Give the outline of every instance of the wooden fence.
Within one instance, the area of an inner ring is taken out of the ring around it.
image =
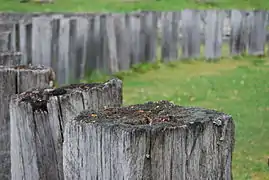
[[[229,44],[229,53],[224,54],[230,56],[246,53],[252,55],[264,55],[267,36],[268,19],[269,11],[210,10],[187,10],[172,12],[135,12],[123,14],[90,14],[85,13],[81,14],[59,14],[55,13],[45,14],[36,14],[15,15],[7,13],[0,15],[0,45],[0,51],[4,51],[8,50],[22,52],[21,64],[31,64],[35,65],[40,64],[52,67],[56,73],[58,84],[66,84],[70,83],[74,80],[83,77],[87,70],[99,70],[105,73],[113,73],[122,70],[126,70],[135,64],[145,62],[153,62],[160,59],[165,62],[182,59],[205,57],[207,59],[215,59],[224,55],[222,48],[224,43]]]

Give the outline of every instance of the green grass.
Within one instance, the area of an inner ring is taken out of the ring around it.
[[[46,12],[71,12],[69,11],[78,12],[101,12],[110,12],[114,11],[119,12],[139,10],[154,10],[167,11],[184,9],[189,8],[197,8],[201,9],[208,8],[235,8],[239,9],[246,8],[251,9],[255,8],[259,8],[264,9],[269,8],[269,0],[207,0],[215,3],[203,3],[204,0],[55,0],[55,4],[45,4],[43,5],[35,2],[29,3],[19,3],[19,0],[0,0],[0,11],[35,12],[39,11]]]
[[[246,180],[250,179],[257,180],[269,180],[269,169],[267,163],[267,159],[269,156],[269,123],[268,119],[269,115],[269,59],[247,58],[238,58],[236,59],[230,59],[222,60],[216,63],[207,63],[200,61],[192,61],[188,63],[172,63],[168,65],[159,64],[151,65],[142,65],[133,69],[132,73],[121,73],[119,77],[123,78],[124,92],[124,104],[127,105],[139,103],[144,103],[145,101],[168,100],[172,101],[177,104],[187,106],[192,105],[215,109],[219,110],[232,115],[234,119],[236,127],[236,142],[233,160],[234,180]]]

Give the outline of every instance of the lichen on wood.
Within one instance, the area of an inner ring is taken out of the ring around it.
[[[74,117],[83,110],[90,108],[95,110],[102,109],[106,107],[119,107],[122,103],[122,82],[118,79],[112,79],[104,83],[82,84],[73,84],[54,89],[33,89],[29,91],[13,97],[10,104],[11,124],[11,158],[12,162],[11,166],[12,172],[12,179],[18,179],[37,180],[35,179],[59,180],[63,180],[62,163],[62,144],[64,140],[63,133],[66,122]]]
[[[198,179],[224,179],[228,180],[232,179],[231,162],[234,143],[234,124],[231,116],[214,110],[205,109],[197,107],[188,107],[178,106],[166,101],[161,101],[116,108],[107,108],[101,111],[87,110],[82,112],[72,120],[66,124],[64,135],[63,155],[64,173],[65,180],[108,179],[119,179],[138,180],[185,179],[193,180]]]

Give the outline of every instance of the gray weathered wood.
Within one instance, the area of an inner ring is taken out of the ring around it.
[[[15,23],[16,24],[13,24],[11,31],[11,36],[10,49],[11,51],[18,52],[20,51],[19,46],[19,37],[20,39],[19,34],[19,24]]]
[[[21,57],[21,53],[19,52],[13,52],[9,51],[7,52],[0,52],[0,65],[3,66],[19,65],[21,60],[20,61]]]
[[[226,12],[222,10],[194,10],[186,9],[186,10],[174,12],[161,12],[141,11],[124,14],[106,13],[30,13],[22,15],[5,13],[1,15],[0,19],[8,19],[7,24],[0,20],[0,34],[3,44],[0,49],[22,53],[21,64],[39,64],[48,65],[55,69],[57,76],[57,80],[59,84],[68,84],[83,77],[89,71],[101,71],[107,73],[112,73],[121,70],[128,70],[132,65],[144,62],[154,62],[158,56],[164,61],[176,60],[180,54],[185,58],[195,58],[200,56],[200,44],[205,42],[205,54],[208,59],[221,57],[220,45],[224,40],[221,35],[221,31],[225,30],[226,39],[230,39],[230,52],[232,56],[247,52],[253,55],[262,55],[265,44],[266,34],[268,34],[265,29],[268,13],[265,11],[258,11],[228,10],[227,12],[231,12],[231,17],[225,15],[224,24],[220,23],[223,19],[222,13]],[[229,32],[230,26],[229,21],[231,21],[232,33]],[[183,52],[179,54],[179,43]],[[156,48],[159,42],[160,49]],[[205,24],[206,18],[209,23]],[[209,14],[213,12],[212,16]]]
[[[93,17],[89,17],[88,29],[87,42],[86,60],[84,69],[85,73],[89,73],[89,71],[91,71],[95,69],[97,69],[97,65],[96,54],[99,53],[94,50],[96,49],[97,51],[98,47],[96,47],[95,36],[95,19],[97,19],[96,16],[91,16]]]
[[[52,20],[50,17],[41,16],[39,17],[33,18],[32,23],[32,64],[35,65],[44,65],[50,67],[51,65],[51,52],[52,32],[52,28],[51,24]]]
[[[107,39],[109,38],[105,37],[106,35],[106,16],[108,15],[104,14],[101,14],[100,17],[100,40],[99,38],[100,44],[100,50],[98,56],[100,57],[98,61],[98,65],[99,69],[97,69],[103,73],[108,73],[108,68],[106,64],[107,60],[105,57],[107,57]]]
[[[118,60],[119,70],[128,70],[130,67],[130,44],[130,39],[131,33],[128,29],[130,21],[129,15],[127,14],[120,14],[116,16],[115,17],[115,30],[116,36],[117,52]]]
[[[105,66],[108,66],[103,68],[108,70],[106,72],[110,73],[114,73],[119,71],[119,64],[117,52],[116,35],[115,30],[114,15],[110,14],[106,15],[108,16],[105,16],[105,32],[104,36],[105,36],[104,40],[103,53],[103,60],[102,60]]]
[[[268,15],[266,11],[262,10],[254,10],[253,15],[251,26],[249,46],[248,53],[251,55],[264,55],[265,51],[264,53],[266,39],[267,25],[267,17]]]
[[[97,69],[101,69],[101,58],[100,54],[102,53],[101,38],[102,34],[101,33],[101,16],[96,16],[94,19],[93,36],[94,36],[93,40],[95,48],[94,46],[94,53],[95,51],[94,56],[95,57],[94,60],[95,60]]]
[[[179,17],[179,13],[175,12],[163,12],[163,16],[164,16],[162,23],[162,47],[162,60],[165,61],[169,61],[178,59],[178,36],[178,27]]]
[[[59,50],[60,46],[59,45],[60,27],[60,19],[53,19],[51,23],[51,29],[52,27],[51,34],[52,38],[51,45],[51,66],[57,73],[57,79],[58,83],[60,80],[62,85],[63,84],[61,79],[59,79],[58,72],[60,68],[59,69],[58,64],[59,58],[58,60],[59,54]]]
[[[22,62],[20,62],[24,65],[27,65],[32,64],[32,26],[31,22],[28,21],[30,20],[21,20],[19,23],[19,35],[20,39],[19,40],[20,46],[20,50],[22,54]]]
[[[116,36],[115,31],[114,20],[114,16],[111,14],[102,14],[100,17],[100,36],[101,50],[99,55],[100,55],[100,67],[101,72],[106,73],[113,73],[118,71],[119,69],[118,65],[117,52]]]
[[[200,55],[200,15],[198,10],[192,10],[186,9],[188,10],[184,10],[181,12],[182,22],[182,54],[183,58],[198,58]]]
[[[142,105],[133,105],[128,107],[114,108],[108,108],[102,111],[87,110],[80,113],[80,115],[69,121],[66,125],[64,133],[63,153],[64,175],[65,180],[83,180],[94,179],[98,180],[111,179],[122,179],[135,180],[139,179],[148,180],[170,180],[174,179],[178,180],[185,179],[192,180],[203,179],[214,180],[219,179],[232,180],[232,155],[234,144],[234,124],[231,116],[212,110],[195,107],[187,107],[177,106],[166,101],[160,101],[155,103],[150,102]]]
[[[85,73],[85,68],[87,56],[87,46],[88,32],[89,20],[85,18],[78,18],[77,21],[77,43],[76,47],[77,51],[77,59],[76,74],[75,79],[77,80],[83,78]]]
[[[246,48],[246,52],[248,53],[250,44],[250,33],[252,29],[253,19],[254,14],[253,11],[250,11],[247,10],[243,11],[243,31],[242,33]]]
[[[69,63],[69,46],[70,26],[69,21],[71,21],[67,18],[63,18],[60,22],[59,44],[58,66],[57,77],[58,77],[57,80],[59,84],[67,84],[71,81],[67,78],[69,77],[69,72],[70,68]]]
[[[76,49],[78,34],[77,24],[77,20],[76,18],[74,19],[70,19],[69,23],[70,23],[69,45],[69,48],[68,53],[69,51],[68,57],[69,55],[68,62],[69,72],[67,77],[66,77],[70,83],[74,83],[76,79],[75,80],[76,74],[76,68],[78,63],[79,65],[79,60],[77,60],[77,49]]]
[[[243,24],[244,26],[243,19],[244,21],[245,12],[240,11],[236,10],[232,10],[231,13],[231,30],[230,47],[230,51],[231,55],[238,55],[245,52],[246,48],[246,41],[244,38],[244,29]]]
[[[10,31],[6,31],[4,32],[0,32],[0,52],[11,50],[9,48],[9,42],[10,44],[9,40],[9,36],[11,32]]]
[[[220,58],[221,56],[222,44],[223,24],[224,16],[224,12],[219,10],[209,10],[206,12],[205,25],[205,55],[206,59],[211,59]]]
[[[157,40],[157,13],[153,12],[142,12],[140,17],[141,19],[140,24],[141,22],[140,28],[141,26],[140,33],[140,60],[144,62],[151,62],[155,60],[156,60]]]
[[[11,133],[11,165],[12,179],[16,180],[20,179],[35,180],[41,179],[46,180],[63,180],[62,161],[62,143],[64,142],[63,131],[68,120],[69,119],[74,117],[83,110],[90,108],[97,111],[102,109],[105,107],[119,107],[122,103],[122,82],[117,79],[112,79],[105,83],[83,84],[75,84],[56,89],[38,89],[31,91],[29,91],[13,97],[10,103]]]
[[[2,22],[0,20],[0,32],[11,31],[13,27],[13,22],[12,21],[8,21]]]
[[[140,28],[141,30],[140,15],[137,13],[132,13],[134,14],[130,14],[129,18],[130,18],[129,30],[131,34],[130,40],[131,46],[131,65],[134,65],[140,63],[141,59],[140,58]]]
[[[15,66],[9,67],[4,66],[0,66],[0,81],[1,85],[0,92],[0,121],[1,125],[0,130],[0,180],[10,180],[11,161],[10,160],[10,125],[9,104],[10,96],[27,90],[31,88],[39,87],[42,88],[49,86],[49,82],[51,75],[51,68],[44,68]],[[17,161],[14,162],[17,163]]]

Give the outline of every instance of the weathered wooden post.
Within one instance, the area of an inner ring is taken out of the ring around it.
[[[77,84],[55,89],[39,89],[23,93],[13,97],[10,104],[11,126],[11,165],[12,179],[15,180],[21,179],[34,180],[42,179],[43,180],[63,180],[62,161],[62,144],[64,140],[63,131],[68,118],[77,116],[82,110],[90,108],[96,110],[102,109],[105,107],[119,107],[122,103],[122,82],[117,79],[113,79],[105,83],[85,84]]]
[[[205,27],[205,56],[207,60],[211,60],[216,59],[221,57],[222,53],[222,49],[223,37],[222,38],[223,32],[223,24],[225,12],[224,11],[216,10],[207,10],[205,20],[206,20]]]
[[[175,105],[165,101],[160,101],[118,108],[108,108],[99,112],[88,110],[81,112],[80,115],[69,121],[66,125],[64,135],[63,155],[64,173],[65,180],[77,180],[96,179],[100,180],[109,179],[148,180],[161,180],[165,179],[170,180],[174,179],[181,180],[185,179],[192,180],[203,179],[214,180],[218,179],[232,180],[232,174],[231,168],[232,162],[232,155],[234,143],[234,124],[231,116],[212,110],[195,107],[184,107]]]
[[[12,66],[8,67],[4,66],[0,66],[0,84],[1,82],[0,89],[0,121],[1,125],[0,130],[0,180],[9,180],[10,178],[10,147],[10,123],[9,108],[9,104],[10,96],[27,90],[30,88],[40,87],[41,88],[48,87],[52,71],[51,68],[32,66],[33,67],[19,66]]]
[[[20,65],[20,61],[21,53],[19,52],[0,52],[0,65],[7,66],[16,65]]]

